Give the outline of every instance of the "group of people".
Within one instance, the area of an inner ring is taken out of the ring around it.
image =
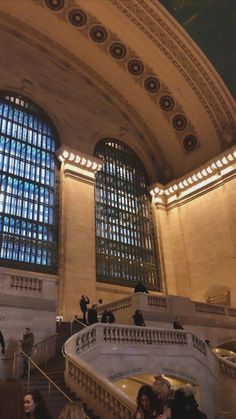
[[[99,318],[97,308],[97,304],[93,304],[89,309],[88,306],[90,302],[88,297],[84,295],[82,295],[80,299],[80,308],[83,315],[83,321],[86,325],[90,325],[98,322]],[[114,323],[115,321],[115,317],[113,313],[109,308],[110,307],[105,307],[102,315],[100,319],[101,323]]]
[[[35,390],[28,392],[24,395],[22,386],[19,380],[9,380],[0,382],[0,393],[1,419],[52,419],[52,417],[40,391],[39,390]],[[58,419],[88,419],[81,403],[77,401],[75,402],[71,402],[66,404],[59,415]]]
[[[161,375],[157,375],[153,386],[148,385],[146,384],[140,387],[137,397],[137,406],[134,419],[167,419],[171,417],[173,419],[207,419],[206,415],[199,409],[198,404],[195,398],[193,385],[187,384],[183,387],[173,392],[171,388],[170,382]]]

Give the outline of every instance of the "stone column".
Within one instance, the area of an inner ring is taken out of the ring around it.
[[[154,188],[151,190],[153,209],[155,220],[156,233],[158,245],[159,260],[162,285],[162,289],[165,294],[176,294],[176,287],[175,276],[172,253],[172,248],[169,233],[168,214],[166,208],[166,201],[165,197],[163,193],[163,186],[155,184]]]
[[[87,295],[90,300],[90,304],[95,303],[96,287],[96,262],[95,239],[95,192],[94,187],[95,173],[101,166],[102,161],[96,158],[62,146],[57,152],[58,159],[61,161],[61,177],[60,218],[59,247],[59,298],[58,310],[64,319],[70,320],[76,315],[81,316],[79,301],[82,294]]]

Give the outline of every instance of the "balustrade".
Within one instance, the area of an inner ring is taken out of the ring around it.
[[[164,297],[160,297],[148,295],[148,304],[149,306],[153,306],[163,308],[167,308],[167,299]]]
[[[106,305],[112,312],[115,312],[120,310],[125,309],[132,306],[132,298],[130,297],[128,297],[123,299],[115,301]],[[98,308],[98,314],[102,314],[104,310],[104,306],[102,306]]]
[[[73,362],[66,356],[66,362],[67,366],[68,376],[77,383],[82,391],[84,391],[87,396],[88,397],[98,402],[99,406],[102,406],[102,408],[109,412],[111,417],[118,419],[130,419],[133,417],[135,406],[132,402],[128,403],[124,401],[120,400],[116,393],[116,389],[110,388],[109,389],[109,385],[104,385],[104,382],[94,375],[92,377],[92,371],[90,372],[83,370],[80,365]]]
[[[202,312],[212,314],[216,314],[225,316],[225,309],[224,307],[210,304],[194,302],[196,312]]]
[[[10,287],[13,289],[22,290],[26,290],[28,291],[42,293],[42,285],[43,281],[41,279],[23,276],[18,276],[12,275],[10,279]]]
[[[227,308],[227,314],[230,316],[236,316],[236,308]]]
[[[192,338],[193,346],[204,354],[207,355],[206,344],[206,343],[199,339],[197,336],[193,335],[192,334]]]

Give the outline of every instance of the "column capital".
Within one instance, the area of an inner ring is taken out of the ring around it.
[[[64,175],[70,177],[77,178],[82,181],[92,183],[94,182],[94,176],[97,170],[101,169],[103,163],[103,160],[75,149],[73,149],[63,144],[56,152],[57,158],[61,162]]]

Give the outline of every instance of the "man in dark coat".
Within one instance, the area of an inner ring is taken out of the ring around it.
[[[2,354],[6,353],[5,352],[5,343],[4,338],[1,331],[0,332],[0,344],[2,348]]]
[[[80,299],[80,307],[81,311],[83,314],[83,321],[86,322],[86,318],[87,306],[89,303],[90,302],[88,297],[83,295],[82,295]]]
[[[88,309],[88,324],[90,325],[98,322],[97,309],[97,305],[95,304],[94,303],[90,309]]]
[[[148,293],[148,291],[145,286],[140,280],[136,285],[134,289],[134,293],[140,292],[147,293]]]
[[[175,317],[173,324],[174,329],[184,330],[184,328],[180,321],[178,317]]]
[[[104,311],[101,318],[101,323],[114,323],[115,321],[115,317],[111,310],[110,311],[108,307],[105,307]]]
[[[21,346],[22,351],[27,355],[30,356],[32,352],[34,344],[34,335],[31,331],[30,328],[26,328],[24,334],[23,333],[23,338]],[[27,375],[28,369],[28,360],[26,356],[23,356],[23,363],[24,371],[24,375]]]

